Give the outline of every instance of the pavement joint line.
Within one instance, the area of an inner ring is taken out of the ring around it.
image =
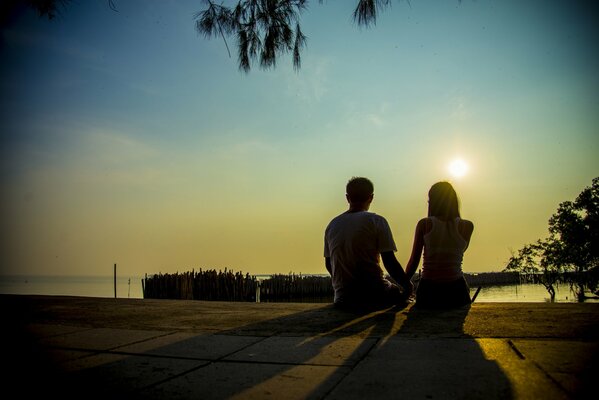
[[[509,339],[508,338],[507,343],[509,346],[521,360],[525,360],[526,358],[522,352],[518,349],[511,339]]]
[[[138,353],[122,351],[117,350],[120,348],[153,340],[157,338],[164,337],[178,332],[171,332],[154,337],[133,342],[107,349],[95,349],[71,347],[51,345],[44,345],[43,347],[48,349],[90,352],[93,354],[78,357],[79,359],[101,354],[110,354],[134,356],[141,356],[157,358],[171,359],[201,361],[215,362],[220,361],[228,361],[222,359],[263,341],[270,337],[263,337],[257,341],[246,345],[215,359],[167,355],[154,354],[148,353]]]
[[[541,371],[544,376],[548,379],[556,386],[565,394],[569,397],[571,395],[555,378],[542,367],[539,363],[532,359],[527,359],[525,355],[519,350],[510,338],[507,342],[509,346],[516,354],[521,360],[527,360],[536,368]]]
[[[315,364],[317,363],[299,363],[279,362],[271,361],[267,362],[263,361],[237,360],[231,360],[221,359],[213,360],[193,359],[191,360],[203,361],[207,361],[206,363],[189,369],[180,373],[143,387],[138,390],[147,390],[183,376],[198,370],[209,367],[211,365],[218,363],[241,364],[250,364],[273,365],[294,367],[295,366],[334,367],[341,371],[345,370],[343,378],[329,391],[322,397],[323,399],[342,381],[352,372],[353,367],[349,365]],[[164,358],[179,358],[181,357],[176,357],[158,356]],[[140,354],[131,354],[135,356]]]
[[[251,346],[255,345],[255,344],[263,342],[273,336],[268,336],[270,337],[263,337],[255,342],[249,343],[246,345],[242,347],[223,355],[215,360],[216,361],[220,361],[227,357],[228,357],[236,353],[244,350]],[[244,336],[247,337],[254,337],[252,336]]]
[[[111,350],[102,350],[82,348],[78,348],[59,346],[47,346],[48,349],[60,350],[75,351],[89,352],[92,354],[87,354],[76,358],[81,359],[91,357],[102,354],[121,355],[127,356],[144,357],[158,358],[167,359],[186,360],[197,361],[212,361],[212,360],[203,358],[199,358],[180,356],[175,356],[163,355],[147,353],[139,353],[127,352]]]
[[[86,351],[96,353],[96,354],[107,353],[119,354],[125,352],[119,352],[117,349],[128,346],[141,343],[170,335],[178,332],[176,331],[169,331],[169,332],[149,338],[127,343],[106,349],[97,349],[81,348],[77,348],[62,346],[44,345],[44,347],[54,349],[67,350]],[[57,335],[53,337],[72,335],[72,333],[67,334]],[[97,328],[92,328],[88,330],[99,329]]]
[[[573,395],[567,391],[562,385],[559,381],[558,381],[550,374],[539,364],[534,360],[531,359],[530,362],[544,374],[553,384],[559,388],[559,390],[567,396],[569,397]]]
[[[235,353],[243,350],[250,346],[268,339],[268,337],[264,337],[257,341],[244,346],[220,357],[215,360],[200,358],[194,358],[178,356],[172,356],[152,354],[140,353],[120,352],[112,350],[108,350],[103,352],[98,352],[97,354],[105,353],[108,354],[115,354],[133,356],[139,356],[152,357],[162,359],[171,359],[195,361],[205,361],[205,363],[186,370],[174,375],[140,388],[138,390],[147,390],[183,376],[198,370],[209,366],[217,362],[228,362],[222,359]],[[140,343],[157,338],[155,337],[135,342]],[[162,337],[167,336],[176,332],[177,331],[164,334],[156,337]],[[130,344],[116,347],[115,349],[129,345]]]
[[[195,371],[206,367],[214,363],[210,361],[205,364],[200,365],[189,369],[182,372],[174,375],[140,388],[137,390],[140,391],[147,390],[160,385],[167,382],[178,378]]]
[[[149,338],[143,339],[125,344],[124,345],[120,345],[104,350],[109,352],[117,349],[123,347],[141,343],[145,342],[159,338],[168,336],[177,333],[177,331],[168,331],[168,332]]]
[[[258,364],[269,365],[302,366],[327,367],[346,368],[353,369],[350,364],[333,364],[317,363],[295,362],[288,362],[266,361],[242,360],[218,359],[220,360],[209,360],[213,363],[224,363],[233,364],[237,363],[244,364]]]
[[[342,366],[337,369],[343,373],[343,377],[336,382],[329,390],[324,393],[321,399],[321,400],[325,400],[345,379],[352,373],[355,367],[358,363],[356,363],[356,364],[345,369],[345,371],[342,371]]]
[[[342,378],[337,381],[323,396],[322,399],[326,399],[333,390],[343,382],[354,370],[371,352],[379,343],[385,339],[384,337],[377,337],[376,340],[370,347],[353,365],[349,365],[347,371]]]
[[[73,360],[83,360],[87,358],[89,358],[102,354],[108,354],[107,352],[99,350],[82,349],[76,348],[70,348],[58,346],[46,346],[47,349],[59,350],[74,351],[80,351],[90,353],[88,354],[84,354],[80,356],[76,357],[75,357],[71,360],[64,360],[59,362],[59,364],[65,364]]]
[[[234,352],[220,358],[215,359],[191,357],[145,353],[120,352],[116,351],[109,351],[82,349],[78,348],[52,347],[52,349],[63,350],[82,351],[91,352],[92,354],[85,355],[77,358],[80,359],[102,354],[107,354],[128,356],[137,357],[147,357],[161,359],[168,359],[194,361],[205,361],[210,364],[215,363],[233,363],[252,364],[283,365],[296,366],[300,365],[305,366],[332,367],[343,367],[352,369],[364,358],[363,356],[360,360],[353,364],[338,364],[318,363],[296,362],[259,361],[255,360],[243,360],[225,359],[223,358],[235,353]]]
[[[35,338],[39,341],[42,340],[49,338],[55,338],[57,337],[70,335],[72,334],[86,332],[91,331],[98,328],[92,327],[82,327],[74,325],[60,325],[62,326],[66,326],[74,328],[78,328],[78,330],[72,332],[64,333],[59,333],[51,334],[43,337],[39,337]],[[40,325],[52,325],[54,324],[48,323],[43,323]]]
[[[206,361],[210,362],[214,360],[212,359],[197,357],[188,357],[184,356],[166,355],[147,353],[137,353],[117,351],[107,351],[102,353],[139,357],[146,357],[166,359],[184,360],[195,361]]]

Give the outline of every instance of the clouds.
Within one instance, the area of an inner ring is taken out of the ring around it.
[[[329,92],[328,84],[331,67],[331,61],[329,57],[321,57],[319,58],[305,60],[300,71],[296,73],[286,68],[285,76],[287,81],[287,93],[290,97],[295,98],[306,105],[310,105],[314,106],[322,101]]]

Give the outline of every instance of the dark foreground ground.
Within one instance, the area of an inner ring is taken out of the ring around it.
[[[475,303],[471,308],[448,311],[422,311],[411,306],[358,313],[342,312],[327,304],[291,303],[247,303],[43,296],[0,295],[4,370],[1,387],[3,398],[38,396],[63,398],[241,399],[541,399],[596,398],[599,388],[599,304],[531,303]]]

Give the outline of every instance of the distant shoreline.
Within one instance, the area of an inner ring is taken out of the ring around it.
[[[114,282],[112,276],[82,275],[23,275],[0,275],[0,294],[35,295],[68,296],[114,298]],[[476,300],[477,303],[486,302],[548,302],[549,296],[543,285],[528,283],[516,284],[480,285],[483,287]],[[143,295],[141,281],[144,277],[130,276],[117,276],[117,298],[144,299]],[[558,302],[574,302],[568,285],[559,285],[556,300]],[[271,277],[270,273],[269,274],[253,275],[258,279]],[[302,274],[302,276],[328,276],[328,274]],[[475,292],[478,286],[471,284],[471,293]],[[585,302],[599,302],[599,299],[589,299]]]

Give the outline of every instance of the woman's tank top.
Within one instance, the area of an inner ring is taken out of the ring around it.
[[[463,277],[462,268],[463,254],[468,244],[460,234],[458,230],[460,219],[459,217],[453,220],[445,221],[439,219],[435,217],[429,217],[432,224],[430,232],[424,235],[424,250],[423,259],[422,278],[437,281],[452,281]]]

